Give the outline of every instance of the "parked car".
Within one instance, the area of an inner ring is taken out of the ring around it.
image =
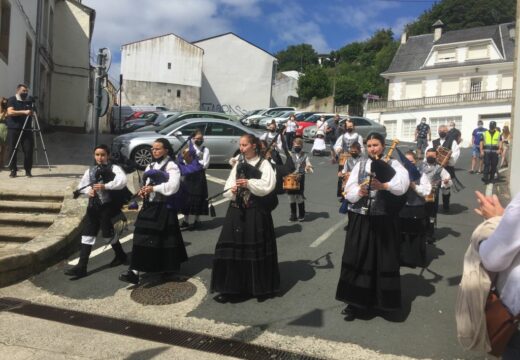
[[[212,164],[227,164],[229,160],[239,147],[239,140],[242,135],[248,133],[258,136],[259,131],[246,127],[239,123],[226,120],[210,118],[183,119],[157,132],[153,131],[145,132],[135,132],[118,136],[113,140],[112,147],[112,151],[116,157],[123,157],[134,161],[139,169],[143,169],[152,161],[151,146],[156,139],[160,137],[166,137],[176,151],[182,144],[195,130],[201,130],[204,135],[204,145],[210,149],[210,160]]]
[[[305,111],[307,112],[297,112],[295,113],[296,121],[303,121],[311,116],[315,114],[322,114],[319,112],[309,112]]]
[[[137,129],[147,125],[153,124],[154,121],[159,117],[159,113],[151,112],[153,113],[146,113],[142,114],[142,117],[134,119],[126,120],[122,126],[120,133],[126,133],[134,131]]]
[[[374,132],[378,133],[382,135],[386,138],[386,127],[375,121],[367,118],[355,116],[348,116],[340,119],[339,126],[343,126],[346,120],[350,119],[354,122],[355,130],[358,133],[362,136],[365,142],[367,137],[370,133]],[[313,141],[316,135],[317,129],[315,125],[305,128],[304,132],[303,137],[305,141]],[[332,119],[327,120],[327,122],[333,121],[333,117]]]
[[[301,136],[302,138],[304,129],[310,126],[314,126],[321,117],[321,116],[325,117],[325,121],[326,120],[333,118],[336,114],[328,113],[319,113],[309,116],[303,121],[299,121],[297,122],[298,126],[296,132],[296,136]]]
[[[146,105],[130,105],[132,106],[125,105],[121,106],[114,105],[116,106],[112,106],[111,112],[110,123],[111,132],[113,133],[119,131],[119,128],[127,117],[137,111],[169,111],[170,109],[164,106]]]
[[[174,123],[185,119],[208,118],[212,118],[232,121],[236,120],[235,116],[223,113],[218,112],[196,111],[184,111],[168,117],[167,119],[156,119],[153,125],[149,125],[136,130],[140,132],[147,131],[160,131]]]
[[[285,124],[288,121],[289,117],[295,113],[294,111],[286,111],[275,114],[271,117],[265,117],[263,118],[259,121],[258,126],[260,129],[264,129],[270,123],[274,120],[276,122],[277,126],[278,127]]]
[[[240,117],[238,120],[241,122],[248,117],[254,115],[258,114],[266,109],[256,109],[247,112],[241,116]]]
[[[293,107],[276,107],[272,108],[266,109],[254,115],[249,116],[241,121],[243,125],[250,126],[254,123],[254,119],[266,116],[271,116],[278,112],[285,111],[295,111],[297,110]]]
[[[126,117],[125,121],[137,119],[145,118],[150,114],[157,113],[157,111],[135,111],[127,117]]]

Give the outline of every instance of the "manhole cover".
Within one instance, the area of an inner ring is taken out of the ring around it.
[[[185,279],[179,278],[175,278],[164,282],[166,281],[160,281],[142,284],[134,289],[131,294],[131,299],[136,302],[143,305],[166,305],[181,302],[190,298],[196,293],[197,287]]]

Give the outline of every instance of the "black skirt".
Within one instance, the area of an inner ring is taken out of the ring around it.
[[[181,263],[187,260],[187,255],[179,225],[176,211],[168,210],[163,202],[160,206],[161,217],[165,217],[166,219],[157,223],[157,227],[148,226],[144,227],[136,226],[134,232],[131,262],[130,269],[146,272],[160,272],[175,271],[179,269]]]
[[[277,249],[273,221],[270,213],[258,207],[241,210],[232,203],[228,209],[224,224],[216,246],[211,279],[211,292],[218,292],[224,294],[238,294],[256,296],[266,295],[275,293],[279,290],[280,278],[277,255]]]
[[[426,215],[425,206],[405,206],[400,214],[401,230],[400,257],[400,262],[401,266],[405,266],[413,268],[418,267],[424,267],[426,264],[426,232],[429,219]]]
[[[198,215],[207,215],[209,214],[207,197],[208,199],[208,188],[206,176],[204,170],[198,172],[186,175],[183,181],[185,188],[187,198],[185,204],[185,209],[183,210],[183,214]]]
[[[397,217],[387,216],[367,216],[349,212],[349,221],[342,261],[341,272],[336,294],[336,299],[363,308],[375,308],[385,310],[398,310],[401,306],[401,291],[399,267],[399,224]]]

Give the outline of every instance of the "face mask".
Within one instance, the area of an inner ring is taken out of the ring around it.
[[[421,123],[424,124],[426,123],[426,120],[422,120]]]
[[[350,153],[351,155],[351,157],[356,158],[360,157],[359,156],[359,154],[357,153]]]
[[[204,141],[202,140],[196,140],[195,143],[197,146],[201,146],[202,145]]]
[[[294,152],[298,153],[301,152],[302,148],[300,147],[293,147]]]
[[[28,97],[28,93],[21,93],[20,96],[21,99],[24,100]]]
[[[350,133],[353,132],[353,128],[346,128],[346,132]]]
[[[438,133],[440,138],[442,138],[446,137],[447,133],[445,132],[440,132]]]
[[[427,157],[427,163],[432,165],[436,163],[436,158],[434,157]]]

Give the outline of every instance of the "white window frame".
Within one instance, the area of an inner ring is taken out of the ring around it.
[[[397,120],[384,120],[383,123],[387,130],[387,137],[388,139],[392,139],[396,138],[397,134]],[[391,127],[394,129],[390,130],[390,125],[394,125]]]
[[[417,119],[415,118],[412,118],[408,119],[404,119],[402,120],[401,133],[401,138],[404,140],[413,140],[415,137],[415,132],[417,125]]]
[[[456,48],[446,48],[444,49],[438,49],[436,55],[436,63],[440,63],[453,62],[457,61],[457,53]]]

